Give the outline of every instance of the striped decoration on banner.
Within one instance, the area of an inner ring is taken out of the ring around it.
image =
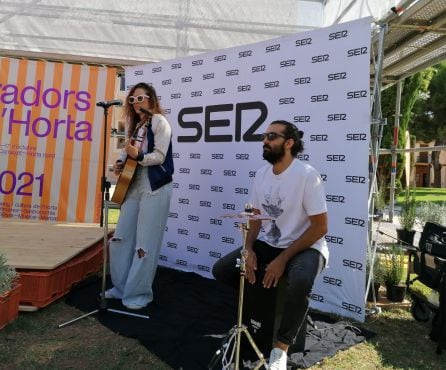
[[[99,222],[101,210],[101,191],[102,161],[104,140],[109,140],[109,136],[104,138],[104,113],[102,108],[96,107],[96,101],[113,99],[115,89],[116,69],[103,67],[0,58],[0,217],[7,218],[68,222]]]

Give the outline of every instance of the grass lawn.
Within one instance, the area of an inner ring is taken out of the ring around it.
[[[446,188],[415,188],[416,194],[416,203],[428,202],[439,203],[446,203]],[[403,201],[404,197],[404,191],[396,199],[396,204],[400,205]]]

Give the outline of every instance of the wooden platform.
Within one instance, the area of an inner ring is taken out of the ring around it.
[[[58,223],[54,223],[23,221],[4,219],[0,219],[0,251],[4,253],[8,259],[8,264],[18,269],[52,270],[67,262],[86,249],[103,240],[104,236],[104,229],[97,224]]]

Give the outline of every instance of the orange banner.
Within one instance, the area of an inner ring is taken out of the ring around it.
[[[110,100],[114,98],[116,75],[116,69],[103,67],[0,58],[0,217],[35,220],[78,222],[99,222],[101,210],[101,180],[103,168],[103,150],[104,140],[108,142],[111,123],[111,118],[107,123],[108,127],[104,129],[105,120],[104,109],[95,105],[97,101]]]

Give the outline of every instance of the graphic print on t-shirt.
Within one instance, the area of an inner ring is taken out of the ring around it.
[[[265,203],[262,203],[262,207],[269,216],[276,219],[282,214],[284,210],[280,207],[283,200],[280,196],[280,188],[277,188],[273,193],[270,187],[270,193],[264,195]],[[266,233],[266,237],[271,244],[277,245],[279,240],[282,235],[280,229],[276,224],[275,220],[272,220],[271,223],[270,230]]]

